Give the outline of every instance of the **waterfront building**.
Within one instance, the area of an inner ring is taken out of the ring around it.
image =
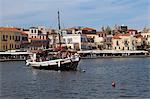
[[[34,51],[42,49],[46,49],[48,42],[47,40],[36,38],[31,38],[30,45],[30,46],[29,50]]]
[[[128,29],[127,31],[129,34],[134,36],[139,34],[137,30],[133,29]]]
[[[150,48],[150,28],[145,28],[141,33],[141,34],[144,38],[146,41],[147,48]]]
[[[136,39],[133,35],[127,34],[118,34],[120,35],[113,36],[112,41],[112,49],[115,50],[136,50]]]
[[[21,32],[22,37],[21,44],[21,49],[24,50],[28,50],[29,47],[28,34],[22,31]]]
[[[49,43],[49,47],[51,48],[55,48],[61,44],[59,43],[63,43],[61,42],[59,42],[62,41],[62,36],[57,33],[59,31],[52,30],[50,34],[48,35]],[[58,40],[60,39],[60,41]],[[60,37],[59,38],[59,36],[60,36]]]
[[[30,44],[29,43],[30,48],[28,49],[33,50],[35,50],[40,49],[46,47],[45,43],[47,40],[47,47],[50,48],[54,48],[59,45],[59,36],[58,31],[53,29],[47,28],[43,26],[38,26],[40,27],[31,27],[28,29],[23,29],[21,30],[28,34],[28,37]],[[34,46],[33,43],[36,42],[40,42],[40,44]],[[44,45],[42,46],[40,48],[40,45]]]
[[[98,49],[103,50],[101,49],[105,49],[105,45],[106,41],[107,33],[103,31],[99,31],[101,32],[97,32],[95,37],[94,38],[94,42]]]
[[[112,50],[112,39],[113,35],[107,35],[105,42],[105,49],[108,50]]]
[[[138,35],[140,33],[135,29],[128,29],[128,26],[122,25],[120,26],[115,26],[113,30],[112,30],[114,35],[123,34],[125,34],[130,33],[128,34],[135,36],[133,35]]]
[[[115,25],[114,29],[112,31],[114,36],[115,35],[122,34],[126,34],[128,29],[128,26],[123,25],[119,26]]]
[[[62,32],[63,35],[70,34],[84,34],[86,36],[88,41],[90,45],[90,49],[96,48],[96,46],[94,42],[95,37],[97,36],[96,33],[96,29],[88,27],[73,27],[75,28],[71,28],[63,29]]]
[[[96,34],[96,29],[88,27],[72,27],[74,28],[70,28],[62,29],[62,35],[71,34]]]
[[[67,46],[68,48],[78,50],[85,50],[90,48],[90,43],[89,45],[88,40],[86,36],[87,35],[81,34],[66,34],[68,35],[63,35],[63,44]]]
[[[73,28],[68,28],[60,30],[62,31],[62,35],[71,34],[82,34],[82,28],[80,27],[71,27]]]
[[[38,38],[38,34],[39,32],[37,27],[30,27],[29,30],[29,38]]]
[[[137,50],[144,50],[146,46],[146,40],[143,36],[139,34],[140,35],[135,35],[136,39],[136,42]]]
[[[21,29],[22,31],[28,34],[29,41],[32,41],[29,39],[33,38],[37,38],[45,40],[47,39],[47,33],[48,35],[51,31],[51,29],[48,29],[44,27],[31,27],[28,29]]]
[[[96,44],[98,49],[102,50],[106,49],[107,50],[111,50],[112,48],[112,39],[113,35],[109,34],[111,35],[106,34],[108,33],[104,31],[101,31],[96,33],[97,35],[94,40],[95,44]]]
[[[22,33],[23,35],[22,31],[21,31],[16,28],[4,27],[0,27],[0,51],[14,50],[22,48],[21,47],[22,41],[21,43],[22,39],[24,40],[26,39],[22,38]]]

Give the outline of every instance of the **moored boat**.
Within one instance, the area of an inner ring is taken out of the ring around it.
[[[36,61],[37,59],[36,54],[33,54],[33,55],[30,59],[26,60],[26,65],[30,66],[37,69],[53,70],[77,70],[77,67],[80,60],[80,58],[78,54],[71,55],[70,57],[64,58],[54,59],[42,61]]]

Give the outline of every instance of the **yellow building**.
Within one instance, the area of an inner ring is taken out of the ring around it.
[[[21,31],[20,31],[15,28],[1,27],[0,28],[0,51],[14,50],[19,49],[20,49],[21,43],[22,38]]]
[[[136,38],[129,34],[119,34],[121,35],[113,36],[112,41],[112,49],[115,50],[136,50]]]

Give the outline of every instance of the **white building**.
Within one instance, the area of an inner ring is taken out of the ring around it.
[[[79,50],[89,49],[90,44],[89,46],[87,38],[85,35],[81,34],[66,34],[68,35],[64,35],[63,38],[63,43],[67,45],[68,48]]]

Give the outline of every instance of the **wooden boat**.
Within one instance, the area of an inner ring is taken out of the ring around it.
[[[61,33],[58,33],[59,37],[59,44],[58,49],[56,48],[54,49],[57,49],[57,56],[59,56],[59,58],[57,57],[58,58],[54,58],[42,61],[40,60],[37,61],[36,53],[35,55],[34,53],[32,57],[31,58],[31,59],[26,60],[26,65],[28,65],[34,68],[40,69],[53,70],[77,70],[78,62],[79,64],[80,59],[79,55],[76,53],[72,54],[68,54],[70,55],[68,56],[63,57],[63,50],[65,49],[62,49],[61,42],[61,38],[60,40],[61,34]],[[53,51],[48,52],[48,50],[42,51],[42,54],[39,56],[41,57],[48,58],[50,53],[53,53]],[[60,19],[59,12],[58,10],[58,20],[59,32],[61,31],[60,23]],[[49,43],[47,43],[47,48],[49,48]],[[48,32],[47,35],[47,39],[49,42],[48,36]],[[65,51],[64,52],[70,52],[67,50]],[[62,56],[60,59],[61,54]]]
[[[46,61],[36,61],[36,54],[34,54],[32,58],[31,56],[31,59],[26,60],[26,65],[30,66],[37,69],[53,70],[64,70],[68,71],[69,70],[77,70],[78,62],[79,64],[80,59],[79,55],[76,54],[71,56],[71,57],[59,59],[50,60]]]

